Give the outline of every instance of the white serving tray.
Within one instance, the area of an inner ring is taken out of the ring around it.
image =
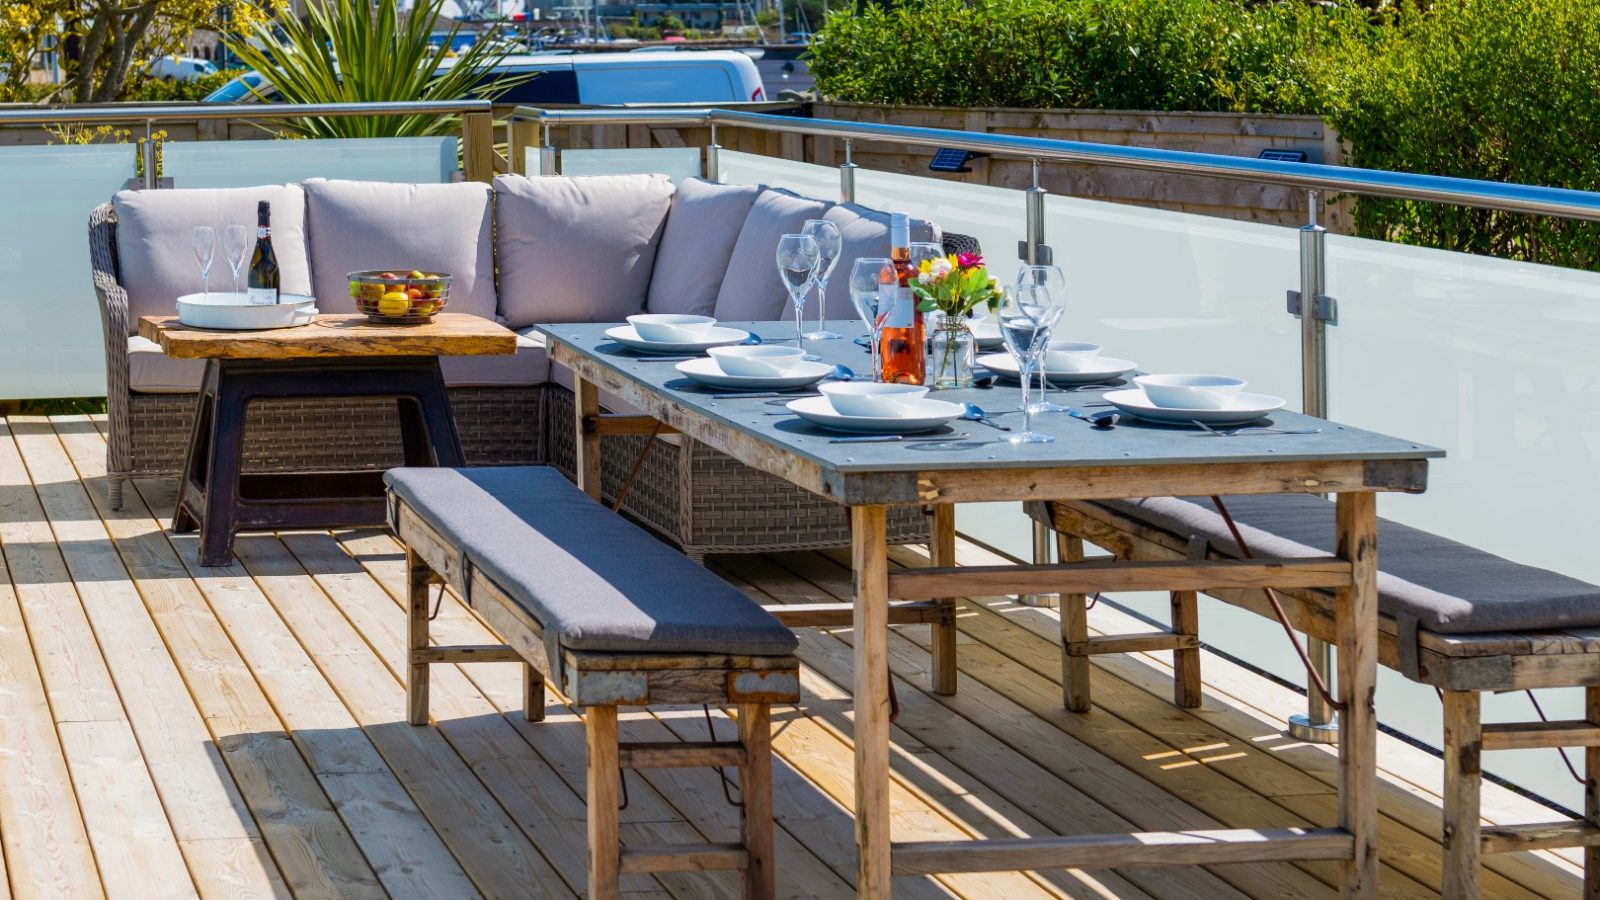
[[[178,319],[180,323],[191,327],[224,330],[261,330],[309,324],[316,313],[314,298],[302,295],[281,294],[280,303],[273,305],[253,305],[246,303],[246,294],[230,292],[214,292],[209,294],[190,294],[177,298]]]

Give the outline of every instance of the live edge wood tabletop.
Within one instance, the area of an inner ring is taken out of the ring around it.
[[[838,609],[810,603],[798,618],[780,605],[772,612],[790,625],[850,625],[855,629],[853,677],[857,888],[860,897],[888,898],[892,875],[1096,866],[1187,865],[1317,859],[1338,861],[1343,896],[1376,898],[1378,875],[1375,687],[1378,644],[1376,493],[1424,491],[1429,459],[1444,455],[1435,448],[1289,412],[1273,413],[1272,425],[1320,428],[1316,434],[1238,439],[1130,420],[1107,432],[1065,415],[1036,416],[1035,429],[1055,436],[1055,442],[1012,445],[997,433],[960,420],[928,436],[934,441],[832,444],[828,433],[784,413],[782,397],[719,398],[665,364],[643,359],[604,336],[606,324],[543,325],[552,359],[575,372],[579,484],[598,499],[601,435],[641,432],[640,422],[599,413],[599,390],[607,390],[672,430],[849,508],[856,597]],[[1340,768],[1338,821],[1318,827],[1276,827],[1266,821],[1251,829],[943,842],[891,842],[888,627],[898,624],[933,624],[933,690],[947,695],[957,690],[953,598],[963,596],[1119,590],[1195,591],[1213,587],[1277,587],[1311,583],[1336,591]],[[1311,559],[1193,560],[1171,563],[1069,560],[1057,565],[955,567],[954,507],[956,503],[1276,493],[1335,493],[1337,553]],[[886,510],[905,505],[925,507],[932,517],[931,568],[891,573],[887,558]],[[943,399],[981,404],[992,415],[1015,410],[1020,392],[1005,387],[940,392]],[[866,369],[870,359],[848,340],[807,344],[825,362]],[[793,324],[741,323],[769,342],[782,342]],[[1101,394],[1091,390],[1069,394],[1075,407],[1096,404]]]
[[[205,358],[275,360],[303,358],[499,355],[513,354],[517,346],[514,332],[488,319],[463,313],[441,313],[428,322],[411,325],[376,324],[360,314],[326,314],[316,316],[310,325],[257,331],[228,331],[194,328],[180,324],[175,316],[145,316],[139,320],[139,335],[158,344],[167,356],[179,359]]]

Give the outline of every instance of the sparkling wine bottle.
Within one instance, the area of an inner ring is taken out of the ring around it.
[[[279,266],[272,246],[270,232],[270,203],[262,200],[258,205],[258,226],[257,239],[250,262],[247,283],[247,301],[253,305],[271,305],[279,302]]]

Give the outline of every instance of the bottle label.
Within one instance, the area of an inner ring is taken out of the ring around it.
[[[247,301],[249,305],[273,305],[279,302],[277,288],[255,288],[247,288]]]
[[[910,328],[914,326],[915,308],[914,296],[911,288],[894,285],[885,285],[880,287],[879,314],[883,315],[887,309],[887,316],[883,324],[883,328]]]
[[[270,236],[270,226],[258,226],[258,239],[268,239]]]

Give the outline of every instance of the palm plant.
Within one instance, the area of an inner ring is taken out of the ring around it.
[[[257,23],[238,39],[227,41],[230,49],[277,91],[279,103],[340,103],[478,98],[492,99],[530,77],[525,75],[486,77],[510,52],[506,44],[483,37],[448,63],[459,23],[442,43],[431,46],[430,37],[444,0],[419,0],[409,12],[401,12],[396,0],[312,0],[303,20],[287,17],[275,22]],[[285,133],[311,138],[408,137],[453,134],[460,128],[454,117],[412,114],[406,115],[336,118],[305,117],[285,121],[281,127]]]

